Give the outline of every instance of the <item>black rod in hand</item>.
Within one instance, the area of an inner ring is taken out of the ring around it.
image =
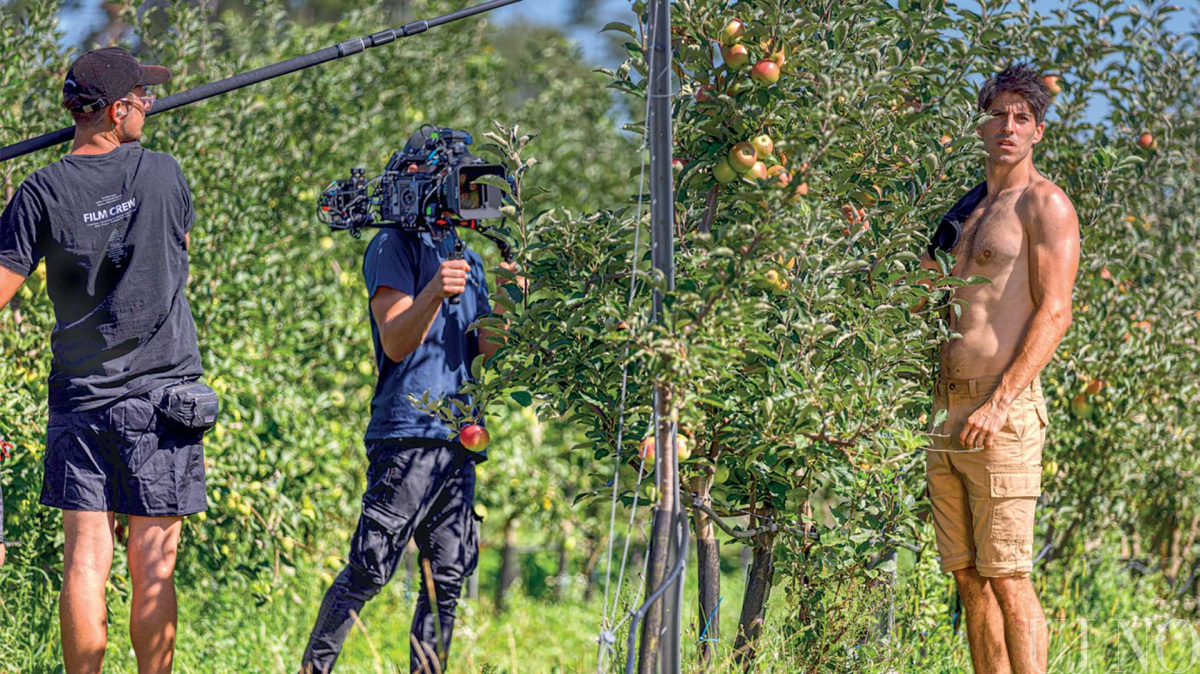
[[[389,43],[397,39],[412,36],[441,25],[480,14],[522,1],[518,0],[490,0],[479,5],[467,8],[431,19],[412,22],[395,29],[389,29],[364,37],[351,40],[285,61],[233,76],[157,100],[147,116],[151,116],[251,85],[347,56]],[[42,149],[58,145],[73,138],[75,129],[70,126],[10,145],[0,149],[0,163]]]

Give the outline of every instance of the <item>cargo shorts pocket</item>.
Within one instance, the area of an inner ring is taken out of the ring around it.
[[[114,423],[119,445],[119,456],[131,475],[136,475],[159,450],[163,426],[157,410],[149,401],[138,398],[131,398],[120,403],[114,410]]]
[[[989,530],[989,542],[996,546],[999,558],[995,561],[1023,561],[1031,555],[1037,501],[1041,491],[1041,472],[999,472],[990,474],[990,488],[991,514]]]

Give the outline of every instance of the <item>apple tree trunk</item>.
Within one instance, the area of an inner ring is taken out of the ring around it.
[[[776,533],[764,533],[754,538],[753,557],[747,581],[734,649],[735,662],[747,671],[751,671],[757,654],[757,645],[765,618],[766,607],[774,576],[774,551],[776,539]]]
[[[717,610],[720,594],[720,542],[716,539],[714,524],[706,513],[696,509],[694,513],[694,526],[697,549],[698,573],[698,593],[699,607],[697,627],[699,640],[698,657],[702,667],[705,671],[712,665],[720,635],[720,616]],[[711,476],[697,476],[692,479],[692,489],[706,505],[710,502]]]
[[[516,535],[517,529],[517,517],[511,517],[506,522],[504,528],[504,541],[502,549],[500,576],[497,588],[496,609],[498,613],[506,610],[509,591],[519,574],[519,565]]]

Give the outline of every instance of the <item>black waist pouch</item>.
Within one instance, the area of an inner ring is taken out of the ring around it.
[[[167,387],[161,391],[156,406],[170,420],[186,428],[198,430],[208,430],[215,425],[219,409],[219,401],[216,392],[206,385],[199,382],[187,382]]]

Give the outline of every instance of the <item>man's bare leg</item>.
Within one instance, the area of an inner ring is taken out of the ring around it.
[[[1008,655],[1013,667],[1014,674],[1045,674],[1048,666],[1048,628],[1043,610],[1030,577],[990,578],[996,599],[1004,616],[1004,629]]]
[[[1005,644],[1005,624],[999,603],[988,580],[980,576],[974,566],[954,572],[955,581],[965,609],[968,639],[975,674],[1008,674],[1011,670]]]
[[[93,512],[63,510],[65,540],[64,551],[64,579],[59,601],[60,627],[65,671],[69,674],[100,674],[107,641],[107,620],[105,600],[105,589],[112,563],[114,516],[112,512]]]
[[[139,674],[166,674],[171,671],[176,637],[177,611],[174,572],[182,521],[182,517],[148,517],[130,516],[128,551],[129,566],[133,590],[130,623],[131,640],[137,658]]]

